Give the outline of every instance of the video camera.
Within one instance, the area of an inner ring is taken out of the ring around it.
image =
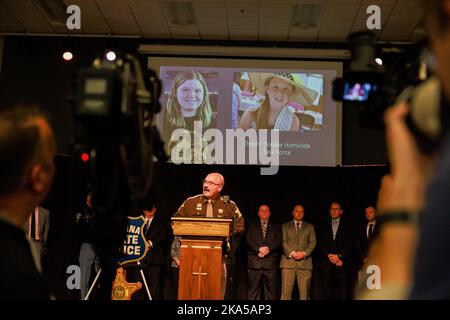
[[[399,47],[392,45],[377,46],[375,34],[366,31],[362,31],[351,34],[348,39],[351,55],[351,59],[343,78],[336,78],[333,83],[333,99],[337,101],[343,101],[350,107],[359,107],[359,122],[362,127],[383,128],[383,114],[388,107],[407,100],[411,109],[406,121],[411,131],[415,137],[419,147],[424,153],[432,153],[440,143],[445,127],[440,124],[444,121],[441,112],[443,105],[447,103],[442,94],[439,81],[431,75],[434,69],[434,60],[428,45],[428,40],[423,40],[411,45]]]
[[[359,32],[350,35],[348,39],[350,43],[351,60],[349,66],[349,71],[345,74],[343,79],[339,78],[335,79],[333,86],[333,98],[339,101],[356,102],[354,103],[367,104],[373,102],[376,96],[380,92],[382,85],[382,79],[384,75],[384,67],[376,62],[377,54],[375,44],[375,39],[373,34],[366,32]]]
[[[92,208],[95,213],[95,240],[103,270],[109,271],[105,284],[108,288],[112,281],[111,277],[119,251],[125,237],[128,216],[136,213],[140,204],[149,195],[154,171],[154,159],[161,161],[167,160],[158,130],[152,124],[153,116],[160,111],[159,97],[161,93],[161,83],[154,71],[142,69],[139,60],[131,54],[112,56],[110,52],[108,58],[96,59],[91,68],[80,69],[77,76],[73,109],[76,128],[75,133],[74,153],[79,160],[85,187],[85,193],[92,192]],[[105,299],[111,291],[105,288]]]
[[[160,149],[162,143],[157,130],[152,124],[153,115],[159,112],[161,108],[158,100],[161,92],[161,82],[152,70],[144,72],[137,58],[128,53],[113,60],[101,59],[95,59],[92,68],[81,69],[78,74],[74,114],[77,128],[75,136],[75,151],[87,172],[87,184],[93,193],[94,206],[97,211],[124,209],[127,213],[136,208],[139,199],[146,195],[151,185],[153,169],[153,154],[164,161],[164,151]]]
[[[159,160],[164,160],[164,153],[158,131],[152,125],[153,115],[159,112],[161,108],[158,100],[161,93],[161,83],[153,70],[142,70],[139,60],[131,54],[125,54],[111,59],[96,59],[91,68],[81,69],[78,74],[74,113],[76,123],[75,144],[75,151],[86,171],[87,184],[93,193],[95,211],[124,210],[128,214],[137,208],[138,200],[145,196],[150,187],[153,174],[153,158],[154,154]]]

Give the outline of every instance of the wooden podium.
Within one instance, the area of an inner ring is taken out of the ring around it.
[[[180,260],[178,300],[219,300],[224,298],[221,296],[222,276],[223,269],[222,262],[222,245],[223,239],[229,236],[232,219],[212,218],[198,218],[172,217],[174,235],[181,236]]]

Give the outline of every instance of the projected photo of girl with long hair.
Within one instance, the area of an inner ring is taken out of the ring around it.
[[[167,70],[162,76],[164,92],[162,100],[164,120],[163,140],[167,142],[171,141],[171,134],[175,129],[182,128],[194,133],[194,121],[200,121],[202,125],[202,133],[209,128],[215,128],[217,117],[218,90],[219,72],[213,72],[190,70]],[[167,148],[170,150],[170,143]]]

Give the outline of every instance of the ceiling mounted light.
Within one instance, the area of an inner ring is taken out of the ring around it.
[[[73,53],[70,51],[65,51],[62,56],[65,61],[71,61],[73,58]]]
[[[162,3],[164,12],[165,12],[169,27],[184,27],[197,25],[193,10],[192,3],[191,1],[173,0],[168,1],[163,1]]]
[[[117,56],[115,52],[113,51],[108,51],[105,56],[108,61],[112,62],[116,60]]]
[[[293,14],[292,14],[290,26],[294,28],[307,29],[314,29],[319,27],[322,9],[322,5],[306,4],[296,4],[294,7]]]

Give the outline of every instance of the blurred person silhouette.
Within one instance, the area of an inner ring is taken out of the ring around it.
[[[36,106],[18,106],[0,111],[0,253],[2,261],[0,268],[0,300],[13,300],[24,299],[28,300],[41,299],[50,299],[50,293],[47,285],[38,267],[33,260],[32,253],[33,248],[27,240],[23,227],[36,207],[46,198],[52,183],[55,171],[54,159],[56,150],[56,144],[52,128],[41,111]]]
[[[385,117],[388,152],[391,166],[391,173],[382,179],[378,202],[379,214],[377,220],[378,235],[371,246],[367,264],[380,266],[381,274],[381,289],[359,292],[359,299],[450,299],[450,272],[447,266],[450,262],[450,234],[449,230],[450,218],[448,211],[450,204],[450,133],[447,127],[450,96],[450,0],[431,0],[423,1],[426,11],[426,22],[430,33],[433,52],[437,63],[436,72],[441,84],[442,94],[441,122],[444,126],[440,148],[430,156],[420,152],[416,142],[405,121],[410,108],[407,103],[400,103],[387,110]]]
[[[92,207],[92,192],[88,192],[82,211],[76,214],[76,226],[80,244],[79,259],[81,278],[80,286],[81,292],[81,299],[85,298],[88,292],[93,269],[98,273],[100,268],[100,262],[95,243],[95,220],[96,214]]]
[[[177,300],[178,298],[179,278],[180,258],[181,236],[174,236],[171,246],[170,251],[170,280],[171,294],[167,297],[171,300]]]

